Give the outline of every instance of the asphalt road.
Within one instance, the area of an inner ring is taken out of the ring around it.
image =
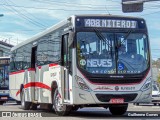
[[[26,119],[39,120],[43,119],[44,120],[48,120],[50,119],[55,120],[59,119],[60,120],[72,120],[91,119],[130,119],[149,119],[147,120],[154,119],[160,119],[160,106],[155,106],[152,104],[142,104],[138,106],[131,104],[129,104],[128,110],[124,115],[120,116],[112,116],[108,109],[100,108],[84,108],[77,110],[79,111],[72,112],[69,116],[61,117],[57,116],[54,112],[50,112],[46,110],[42,109],[33,110],[27,111],[21,109],[21,106],[14,103],[8,103],[6,104],[0,105],[0,116],[2,116],[2,111],[3,113],[3,117],[0,118],[2,120],[2,119],[6,120],[15,119],[16,117],[16,120]],[[12,117],[5,117],[5,115],[9,116],[9,115],[11,111]],[[27,117],[25,116],[29,116],[29,118]],[[35,116],[37,117],[32,117]],[[42,119],[41,117],[42,115]]]

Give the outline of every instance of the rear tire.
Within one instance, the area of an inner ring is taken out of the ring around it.
[[[72,111],[77,111],[79,108],[79,106],[74,106],[73,108],[72,106]]]
[[[0,101],[0,105],[3,105],[4,101]]]
[[[56,87],[56,89],[53,96],[53,107],[57,115],[62,116],[70,115],[69,114],[72,108],[71,106],[63,105],[65,104],[61,105],[60,103],[60,99],[61,99],[59,95],[58,89]]]
[[[48,111],[52,111],[50,112],[54,111],[53,106],[53,104],[48,104]]]
[[[108,106],[106,106],[102,108],[108,109]]]
[[[33,103],[32,103],[30,107],[31,110],[37,110],[37,104]]]
[[[139,103],[136,103],[137,106],[139,106]]]
[[[25,100],[25,96],[24,89],[22,89],[21,96],[21,108],[25,110],[29,110],[31,105],[31,102],[28,102]]]
[[[17,105],[21,105],[21,101],[16,101]]]
[[[127,111],[128,105],[129,104],[126,104],[122,105],[113,105],[109,106],[109,109],[113,116],[114,115],[122,115]]]

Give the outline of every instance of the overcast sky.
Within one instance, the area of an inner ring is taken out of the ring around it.
[[[146,21],[148,28],[151,46],[152,54],[153,59],[160,58],[160,1],[154,2],[148,2],[144,4],[144,11],[140,13],[123,13],[121,9],[121,0],[0,0],[0,14],[4,14],[4,16],[0,18],[0,40],[2,40],[15,45],[27,39],[40,32],[53,25],[71,15],[78,14],[106,14],[121,15],[130,16],[143,17]]]

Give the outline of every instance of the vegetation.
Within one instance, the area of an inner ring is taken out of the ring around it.
[[[159,84],[160,86],[160,75],[159,73],[157,81]]]
[[[152,67],[155,67],[159,69],[160,70],[160,58],[156,59],[158,60],[152,60]],[[160,86],[160,71],[159,73],[157,78],[157,82],[159,83]]]

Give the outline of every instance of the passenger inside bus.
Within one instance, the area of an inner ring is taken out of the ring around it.
[[[144,57],[140,54],[138,53],[137,48],[136,41],[132,39],[133,40],[128,40],[127,43],[127,50],[125,46],[126,45],[121,45],[121,47],[117,50],[119,50],[118,54],[119,62],[123,63],[127,68],[128,70],[139,71],[143,71],[146,67],[145,61]]]
[[[126,53],[126,48],[124,44],[122,44],[118,51],[118,54],[121,55],[125,55]]]

